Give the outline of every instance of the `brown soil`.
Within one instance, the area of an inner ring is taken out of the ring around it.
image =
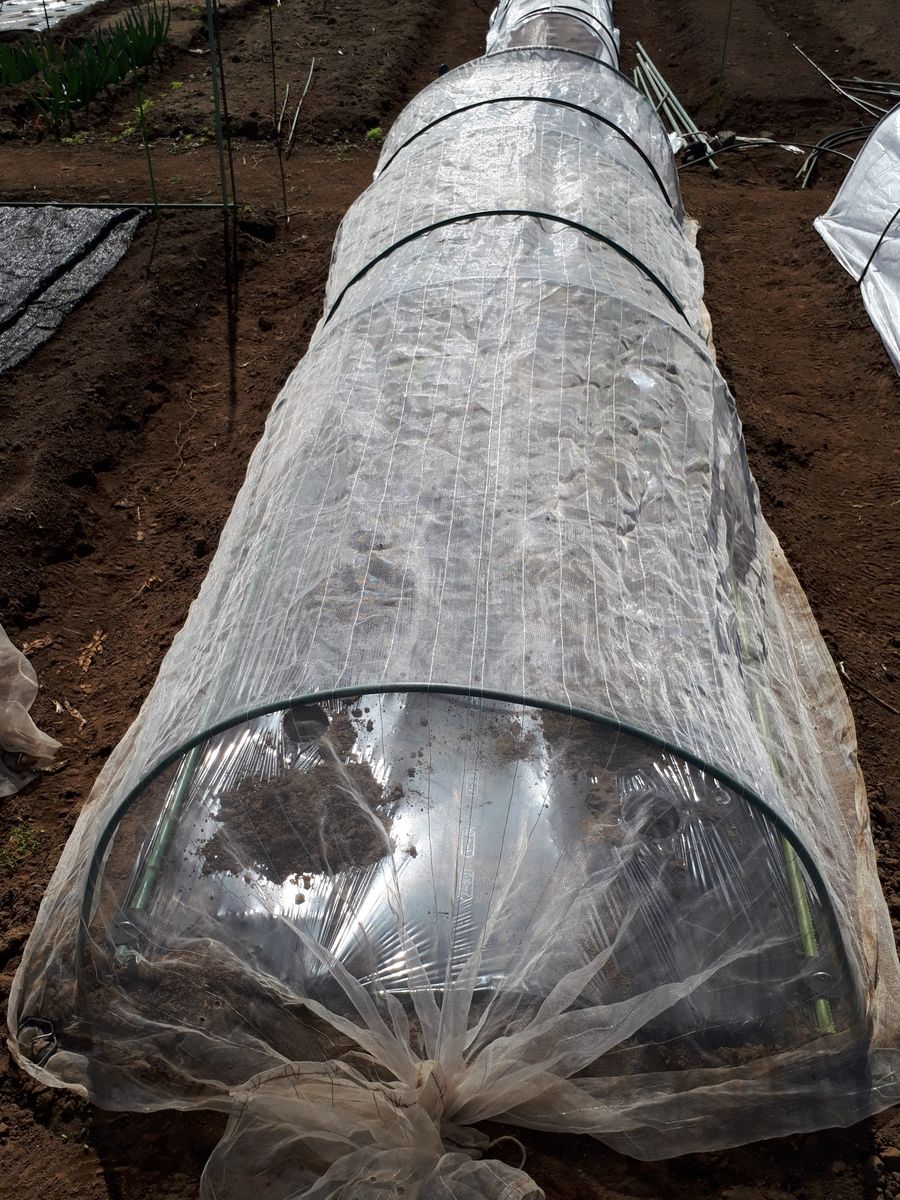
[[[277,162],[268,137],[273,102],[256,59],[269,33],[264,10],[246,5],[227,18],[229,103],[240,134],[234,163],[242,205],[236,349],[229,359],[220,226],[212,214],[174,214],[143,224],[131,252],[49,343],[0,381],[0,610],[10,635],[31,652],[43,686],[34,715],[64,746],[59,769],[4,805],[0,819],[0,998],[4,999],[48,877],[98,769],[137,711],[202,579],[272,399],[299,357],[319,315],[331,244],[340,215],[371,176],[376,150],[361,134],[392,117],[444,62],[453,65],[479,54],[491,5],[485,0],[394,0],[394,4],[327,4],[334,26],[311,21],[318,4],[276,7],[280,92],[302,90],[313,54],[317,65],[285,176],[291,224],[284,223]],[[686,206],[702,223],[700,242],[720,363],[736,394],[764,509],[802,581],[834,657],[844,665],[856,719],[885,891],[900,928],[900,770],[896,756],[900,661],[898,638],[896,437],[900,385],[852,285],[810,226],[827,206],[845,167],[835,158],[810,192],[795,191],[796,158],[776,151],[721,155],[718,177],[704,167],[683,172]],[[888,1114],[861,1126],[655,1164],[638,1164],[588,1140],[522,1131],[530,1171],[551,1200],[786,1200],[869,1200],[900,1195],[900,1117]],[[7,1200],[178,1200],[196,1196],[201,1167],[224,1128],[222,1117],[192,1114],[108,1115],[10,1072],[0,1081],[0,1198]],[[812,0],[802,8],[782,0],[736,0],[719,124],[747,134],[772,133],[802,141],[857,119],[787,44],[786,31],[835,74],[895,77],[900,56],[900,29],[893,0]],[[0,144],[3,195],[93,199],[147,197],[146,167],[134,134],[109,145],[132,116],[133,100],[123,92],[104,113],[86,114],[83,145],[12,139]],[[638,36],[701,124],[713,122],[724,11],[717,0],[681,0],[676,9],[650,0],[621,0],[617,11],[626,58]],[[155,170],[161,199],[214,199],[217,166],[204,132],[210,120],[195,91],[203,58],[188,54],[197,32],[188,10],[179,48],[152,83]],[[107,638],[87,671],[77,661],[99,629]]]
[[[390,808],[402,795],[402,788],[395,786],[386,793],[374,776],[368,763],[349,761],[358,733],[347,710],[338,711],[323,733],[318,721],[325,719],[323,709],[313,706],[289,709],[284,724],[291,739],[319,744],[321,757],[309,770],[292,769],[273,780],[245,779],[221,796],[215,817],[221,828],[201,846],[204,874],[227,873],[239,876],[252,869],[277,885],[295,877],[309,887],[311,874],[332,874],[373,865],[390,852]],[[300,890],[297,903],[305,898]]]
[[[321,1062],[342,1057],[359,1046],[309,1009],[300,999],[275,987],[251,966],[237,961],[218,944],[197,941],[151,962],[139,957],[114,971],[104,962],[79,990],[80,1020],[71,1023],[66,1035],[67,1046],[96,1053],[98,1075],[111,1080],[124,1072],[131,1084],[150,1087],[159,1096],[190,1098],[209,1106],[230,1087],[243,1083],[255,1073],[278,1065],[278,1056],[293,1062]],[[197,1030],[211,1045],[227,1045],[214,1076],[198,1072],[190,1035]],[[142,1012],[142,1039],[123,1039],[108,1035],[109,1027],[121,1029],[128,1012]],[[71,1020],[71,1004],[59,1012],[63,1020]],[[329,1005],[339,1010],[341,999],[329,997]]]
[[[523,762],[533,757],[537,748],[537,739],[535,733],[524,729],[520,721],[514,718],[510,721],[508,718],[498,723],[491,739],[495,754],[501,764]]]
[[[367,763],[342,764],[324,760],[305,772],[293,770],[273,780],[245,780],[221,796],[216,819],[222,826],[202,847],[205,875],[224,871],[238,876],[252,868],[277,885],[291,877],[324,873],[333,874],[374,864],[389,852],[388,821],[383,812],[385,798]]]
[[[357,739],[357,733],[350,716],[345,710],[333,716],[327,733],[322,740],[326,747],[330,748],[340,761],[345,761],[352,751]],[[359,716],[363,716],[360,711]]]
[[[383,4],[375,10],[364,0],[273,6],[270,35],[269,7],[260,0],[230,0],[220,5],[219,37],[225,81],[225,95],[233,135],[255,141],[270,141],[286,95],[285,117],[288,133],[308,80],[293,139],[298,147],[313,140],[329,144],[361,136],[387,122],[398,110],[397,97],[416,92],[423,68],[433,76],[453,45],[441,47],[442,4]],[[141,88],[150,138],[173,140],[179,150],[213,138],[205,4],[173,4],[170,46],[146,75]],[[136,92],[132,82],[125,82],[75,115],[67,136],[86,136],[97,144],[140,144],[135,118]],[[50,35],[54,40],[73,40],[101,25],[112,23],[130,6],[130,0],[108,0],[61,23]],[[0,98],[0,136],[39,139],[44,135],[30,108],[15,91]],[[271,47],[275,43],[275,83],[273,89]]]
[[[625,772],[638,769],[646,760],[647,746],[633,737],[589,722],[566,713],[547,710],[540,715],[544,738],[552,757],[558,760],[559,768],[570,772],[593,775],[599,767],[611,772]]]
[[[298,745],[309,742],[319,737],[323,731],[329,729],[329,720],[324,710],[318,706],[296,706],[285,711],[283,722],[283,730],[285,738],[291,743]]]

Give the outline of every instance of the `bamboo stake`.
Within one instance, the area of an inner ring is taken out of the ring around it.
[[[286,157],[290,156],[292,146],[296,127],[303,101],[309,89],[312,80],[315,63],[315,58],[313,56],[308,77],[294,116],[286,149]]]
[[[214,130],[218,160],[221,203],[223,209],[230,207],[226,177],[219,84],[218,62],[216,44],[215,24],[213,13],[213,0],[205,0],[208,41],[209,48],[214,118]]]

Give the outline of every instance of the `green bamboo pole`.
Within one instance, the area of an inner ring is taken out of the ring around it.
[[[794,849],[782,833],[780,837],[784,856],[787,880],[797,919],[801,944],[805,958],[815,958],[819,952],[819,946],[805,885]],[[831,1004],[827,999],[819,997],[814,1001],[814,1009],[817,1025],[822,1034],[832,1034],[836,1032]],[[737,619],[738,639],[742,660],[747,663],[744,617],[741,599],[734,577],[731,573],[729,578]],[[768,743],[769,737],[768,720],[757,689],[753,687],[752,694],[759,726]],[[772,752],[768,751],[770,762],[777,776],[782,776]]]
[[[191,784],[204,747],[202,743],[190,751],[185,758],[177,777],[171,798],[167,805],[159,828],[153,838],[153,842],[131,901],[128,908],[140,911],[146,910],[156,884],[160,869],[173,837],[183,807],[190,791]]]
[[[148,171],[150,189],[154,210],[158,213],[159,206],[156,188],[149,142],[146,125],[144,106],[142,98],[138,69],[132,57],[132,68],[134,75],[137,104],[137,112]]]
[[[206,0],[206,17],[212,88],[214,123],[214,129],[217,151],[219,172],[220,190],[222,201],[221,205],[223,209],[229,207],[229,199],[227,186],[221,108],[217,40],[215,26],[213,0]]]

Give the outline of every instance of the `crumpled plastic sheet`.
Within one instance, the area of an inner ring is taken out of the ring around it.
[[[42,31],[64,19],[90,6],[95,0],[5,0],[0,6],[0,31],[9,31],[27,29]]]
[[[900,973],[875,863],[849,705],[804,596],[761,514],[734,404],[707,346],[701,263],[685,225],[668,138],[651,104],[606,61],[600,33],[591,53],[531,43],[524,39],[437,79],[405,110],[385,141],[374,183],[347,214],[336,239],[322,322],[275,403],[203,586],[138,717],[106,765],[63,853],[9,997],[15,1058],[42,1083],[68,1086],[110,1108],[209,1107],[230,1113],[228,1130],[204,1172],[203,1196],[236,1200],[258,1186],[277,1198],[540,1196],[523,1167],[504,1165],[478,1125],[485,1120],[592,1136],[647,1160],[859,1120],[897,1100]],[[565,5],[601,20],[606,4]]]
[[[814,222],[816,228],[843,267],[859,284],[865,306],[896,368],[900,373],[900,105],[881,118],[857,156],[828,211]]]
[[[29,711],[38,693],[38,680],[35,670],[24,654],[16,648],[0,625],[0,797],[13,795],[35,776],[33,768],[49,767],[60,743],[40,731],[30,716]]]
[[[66,315],[94,288],[117,263],[129,247],[141,215],[122,210],[81,208],[61,209],[46,205],[33,207],[0,206],[0,373],[23,361],[57,330]]]

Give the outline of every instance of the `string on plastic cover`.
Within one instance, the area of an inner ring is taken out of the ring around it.
[[[636,1158],[653,1159],[857,1120],[897,1100],[898,962],[877,876],[848,702],[801,590],[761,513],[734,404],[705,339],[701,262],[686,227],[669,140],[651,104],[617,70],[617,39],[607,3],[511,3],[496,10],[485,56],[438,78],[404,109],[386,138],[374,182],[346,214],[336,239],[322,322],[275,403],[202,588],[138,716],[105,767],[62,855],[10,994],[14,1057],[35,1078],[120,1110],[216,1108],[230,1119],[202,1179],[206,1200],[364,1198],[538,1200],[514,1131],[492,1140],[483,1123],[591,1135]]]

